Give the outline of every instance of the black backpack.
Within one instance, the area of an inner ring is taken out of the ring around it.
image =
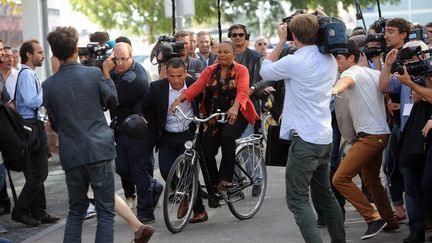
[[[326,16],[318,16],[319,27],[318,34],[318,45],[319,51],[323,54],[333,54],[335,55],[340,54],[344,54],[348,53],[347,44],[346,26],[342,21],[334,17]]]
[[[14,110],[10,108],[3,104],[0,104],[0,150],[2,153],[3,158],[5,167],[9,170],[16,171],[21,171],[24,169],[25,165],[29,159],[29,154],[27,145],[28,143],[28,134],[22,120],[21,116]]]

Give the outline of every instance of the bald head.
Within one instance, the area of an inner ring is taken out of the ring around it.
[[[118,42],[120,43],[116,43],[115,48],[114,46],[113,52],[117,52],[122,51],[120,52],[125,52],[130,56],[132,56],[132,48],[130,44],[123,42]]]
[[[121,74],[126,72],[131,67],[133,63],[132,54],[132,50],[131,46],[127,43],[126,43],[121,42],[116,44],[113,51],[113,60],[116,64],[116,71]]]

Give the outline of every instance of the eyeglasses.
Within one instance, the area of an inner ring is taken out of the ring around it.
[[[245,37],[245,33],[232,33],[231,36],[233,38],[240,37],[241,38]]]
[[[260,46],[264,45],[265,46],[269,44],[267,43],[257,43],[258,46]]]
[[[128,61],[130,57],[124,57],[118,58],[114,57],[113,59],[112,57],[113,62],[118,63],[124,63]]]

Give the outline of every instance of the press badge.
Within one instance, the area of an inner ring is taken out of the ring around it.
[[[409,116],[412,109],[413,108],[413,104],[406,104],[404,105],[403,116]]]

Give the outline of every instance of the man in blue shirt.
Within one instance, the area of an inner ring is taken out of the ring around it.
[[[37,40],[28,40],[23,43],[20,49],[20,53],[22,68],[18,76],[16,90],[16,107],[18,112],[25,121],[37,123],[40,143],[39,148],[31,154],[24,171],[26,182],[12,212],[12,220],[31,226],[37,226],[41,224],[52,223],[56,222],[60,218],[49,215],[46,211],[46,202],[44,184],[48,174],[48,152],[47,139],[44,127],[44,114],[42,109],[43,97],[41,84],[34,70],[38,67],[42,66],[45,56],[42,48]]]

